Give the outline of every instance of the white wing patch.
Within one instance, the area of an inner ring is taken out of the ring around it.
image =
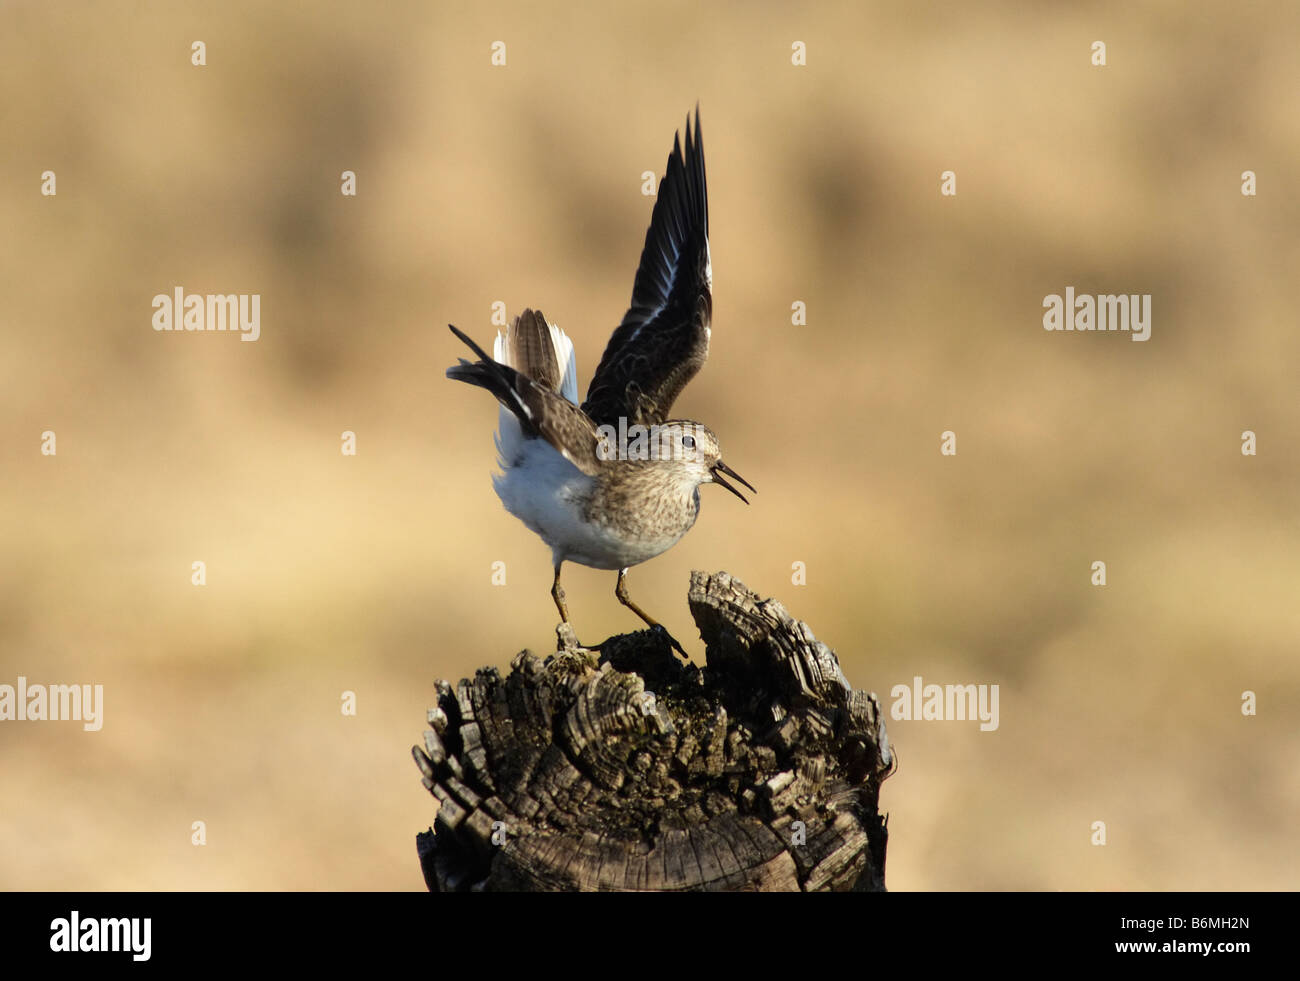
[[[552,344],[556,354],[561,381],[561,395],[573,404],[579,404],[575,346],[560,327],[548,321]]]

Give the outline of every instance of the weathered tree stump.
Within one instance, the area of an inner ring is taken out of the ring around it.
[[[577,647],[543,659],[526,650],[517,656],[506,679],[491,667],[454,686],[440,680],[424,747],[412,749],[425,785],[440,802],[434,829],[418,835],[418,853],[430,890],[883,890],[887,828],[878,811],[878,788],[893,766],[884,722],[876,695],[850,688],[833,652],[774,600],[761,600],[729,575],[694,572],[688,601],[707,648],[707,667],[680,663],[661,633],[649,630],[611,638],[597,654]]]

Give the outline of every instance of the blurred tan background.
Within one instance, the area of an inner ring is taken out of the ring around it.
[[[105,725],[0,724],[0,887],[12,889],[422,889],[413,840],[435,813],[410,758],[434,684],[554,643],[548,552],[491,494],[496,409],[488,395],[443,379],[460,350],[446,322],[489,342],[491,303],[538,306],[576,339],[582,388],[626,306],[652,203],[640,193],[642,171],[662,172],[674,133],[698,99],[707,143],[715,288],[712,360],[675,407],[720,433],[728,462],[760,489],[752,507],[706,488],[701,521],[676,549],[631,572],[632,595],[703,659],[684,597],[690,569],[724,569],[788,607],[839,653],[850,681],[881,693],[911,681],[1000,684],[1001,728],[982,734],[974,723],[891,722],[902,771],[885,785],[891,889],[1296,889],[1300,805],[1297,337],[1300,8],[1284,4],[747,4],[552,5],[59,3],[9,1],[0,10],[0,682],[105,684]],[[151,330],[151,297],[174,289],[262,294],[261,340]],[[1064,290],[1153,294],[1153,338],[1044,332],[1041,299]],[[580,637],[601,637],[639,625],[613,598],[614,575],[566,566],[566,585]],[[940,432],[958,433],[957,457],[939,456]],[[941,171],[956,171],[958,196],[939,196]],[[1245,689],[1259,693],[1259,717],[1240,714]],[[1258,433],[1259,456],[1240,455],[1244,429]],[[357,172],[358,196],[339,194],[342,171]],[[1092,41],[1106,41],[1108,66],[1090,66]],[[1109,586],[1089,585],[1096,559],[1107,561]],[[1245,169],[1258,173],[1258,197],[1240,195]],[[57,197],[40,195],[42,171],[57,172]],[[340,714],[342,691],[357,692],[359,715]],[[340,454],[342,431],[357,432],[358,456]],[[57,432],[57,458],[39,453],[45,429]],[[192,561],[207,562],[207,586],[190,585]],[[793,301],[807,302],[808,325],[790,325]],[[193,821],[207,822],[208,845],[190,845]],[[793,41],[807,42],[807,67],[791,66]],[[207,66],[190,65],[192,41],[206,42]],[[1092,822],[1106,822],[1107,847],[1090,845]],[[490,585],[494,561],[506,562],[508,586]],[[506,41],[507,66],[489,64],[495,40]],[[807,586],[791,585],[793,562],[807,563]]]

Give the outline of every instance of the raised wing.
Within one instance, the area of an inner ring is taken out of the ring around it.
[[[620,417],[643,425],[664,422],[680,390],[697,373],[707,358],[712,308],[706,173],[697,105],[694,134],[687,118],[684,155],[677,135],[660,187],[635,280],[630,308],[611,337],[595,373],[582,409],[597,424],[617,425]]]

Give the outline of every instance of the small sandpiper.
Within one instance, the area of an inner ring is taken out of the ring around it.
[[[694,524],[699,512],[699,485],[715,482],[749,503],[722,475],[755,489],[722,461],[717,436],[698,422],[667,419],[673,401],[707,360],[712,306],[706,175],[698,106],[693,134],[687,118],[684,154],[677,136],[660,186],[634,284],[630,307],[610,339],[588,389],[586,401],[578,405],[575,350],[568,336],[538,311],[524,310],[495,341],[493,358],[453,325],[449,327],[479,358],[447,369],[447,377],[485,388],[501,402],[496,442],[502,474],[492,479],[503,506],[543,539],[552,551],[554,574],[552,595],[564,625],[570,624],[560,572],[565,560],[599,569],[618,570],[615,596],[685,656],[681,646],[629,598],[625,581],[628,568],[669,550]]]

